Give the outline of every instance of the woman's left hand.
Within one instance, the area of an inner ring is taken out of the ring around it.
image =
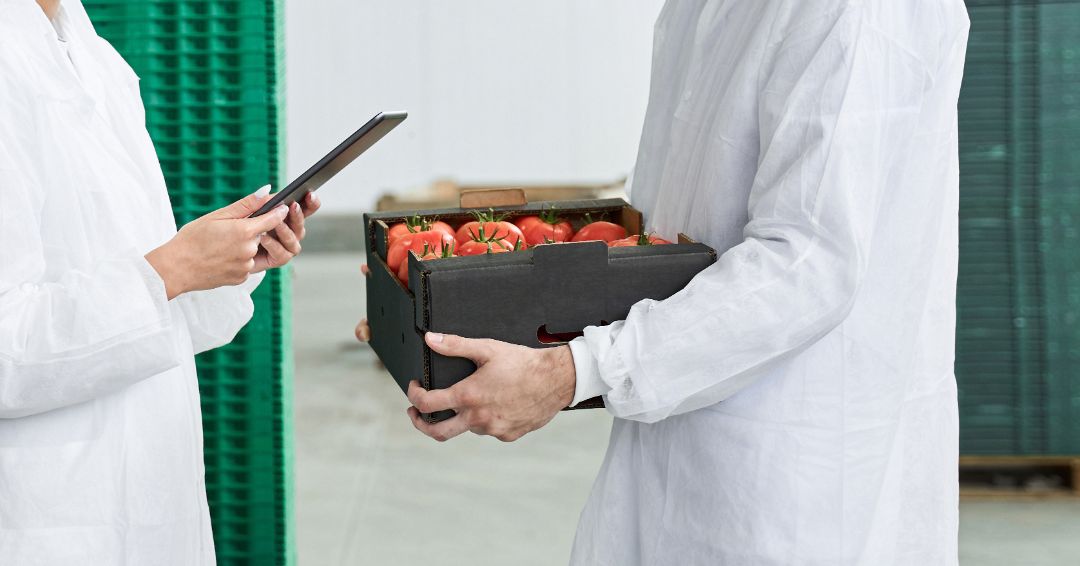
[[[273,268],[280,267],[286,264],[301,251],[301,242],[305,236],[305,218],[315,213],[320,208],[321,202],[313,191],[307,194],[299,203],[293,203],[284,222],[271,232],[264,234],[260,237],[260,248],[258,253],[255,257],[255,263],[251,273],[258,273]]]

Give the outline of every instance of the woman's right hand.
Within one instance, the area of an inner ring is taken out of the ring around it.
[[[257,218],[247,218],[271,197],[260,191],[232,204],[201,217],[183,226],[171,240],[146,255],[146,259],[161,277],[165,284],[169,300],[183,293],[244,283],[255,265],[255,257],[259,250],[260,236],[276,228],[286,219],[290,207],[282,205]]]

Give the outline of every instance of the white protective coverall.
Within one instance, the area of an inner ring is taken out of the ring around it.
[[[200,407],[193,354],[227,343],[250,318],[253,306],[248,294],[262,278],[253,276],[242,286],[187,294],[168,302],[163,282],[142,256],[176,233],[163,176],[146,129],[136,76],[118,54],[96,34],[79,1],[66,0],[55,29],[35,0],[0,0],[0,331],[0,565],[198,565],[214,563],[214,549],[205,494]]]
[[[602,393],[615,420],[605,460],[580,520],[571,562],[579,566],[955,565],[958,559],[957,404],[953,368],[958,215],[957,105],[969,23],[962,0],[670,0],[656,24],[651,93],[630,198],[665,239],[682,231],[718,249],[720,260],[669,300],[640,302],[622,323],[587,330],[572,346],[578,378],[576,401]]]

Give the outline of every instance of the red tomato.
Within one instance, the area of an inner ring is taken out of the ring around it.
[[[640,235],[636,235],[610,242],[608,247],[625,247],[672,244],[670,242],[650,234],[644,234]]]
[[[419,254],[426,253],[425,247],[438,253],[442,253],[443,249],[454,244],[454,238],[440,231],[427,231],[416,233],[410,233],[397,239],[387,252],[387,264],[393,272],[397,273],[401,265],[407,258],[408,251],[413,251]]]
[[[441,221],[436,220],[431,223],[431,230],[439,230],[452,237],[456,236],[455,235],[455,231],[448,223]]]
[[[471,240],[457,246],[457,256],[468,256],[509,252],[515,250],[515,245],[504,239],[498,240]]]
[[[571,241],[575,242],[600,240],[601,241],[610,242],[628,237],[626,229],[616,224],[605,221],[596,221],[586,225],[574,235]]]
[[[525,240],[528,245],[538,245],[546,243],[563,242],[570,241],[574,234],[572,227],[568,221],[561,221],[554,224],[550,224],[544,221],[540,221],[531,225],[525,232]]]
[[[520,229],[512,223],[504,221],[505,216],[496,216],[492,208],[485,212],[474,212],[475,220],[462,225],[456,233],[456,240],[460,245],[474,239],[487,240],[507,239],[514,245],[518,242],[525,243],[525,239]]]
[[[441,231],[453,237],[455,233],[452,227],[448,224],[444,222],[420,217],[417,215],[412,217],[406,218],[404,222],[396,224],[390,227],[387,236],[388,246],[392,246],[396,239],[408,234],[413,234],[428,231]]]
[[[539,216],[533,216],[528,216],[516,219],[514,223],[523,233],[527,232],[530,227],[543,221]]]
[[[506,226],[517,230],[516,226],[502,221],[490,221],[482,219],[469,223],[462,227],[465,231],[463,235],[466,239],[458,241],[457,250],[457,255],[465,256],[492,253],[500,253],[525,249],[526,245],[524,239],[516,235],[506,237],[507,231]]]
[[[543,209],[538,215],[522,217],[514,222],[522,231],[528,245],[537,245],[547,243],[569,241],[574,234],[572,226],[569,221],[559,217],[556,207]],[[542,228],[533,228],[540,225]]]
[[[439,253],[429,247],[423,255],[418,254],[420,260],[424,261],[432,259],[455,257],[454,250],[454,244],[445,245]],[[407,254],[405,259],[401,264],[397,272],[398,279],[402,281],[407,287],[409,280],[409,264]]]
[[[390,227],[387,234],[387,240],[388,246],[393,244],[395,240],[409,233],[409,226],[405,223],[399,223]]]
[[[478,238],[485,239],[504,239],[510,241],[512,245],[519,241],[523,244],[527,242],[519,228],[510,222],[502,221],[486,221],[482,223],[477,221],[470,221],[458,229],[456,236],[458,243],[464,243]]]

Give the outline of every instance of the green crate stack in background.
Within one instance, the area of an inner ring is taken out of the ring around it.
[[[245,196],[268,182],[280,186],[282,162],[283,89],[282,0],[83,0],[99,34],[111,42],[139,74],[148,127],[163,168],[178,225]],[[202,400],[207,492],[211,510],[218,560],[222,564],[290,564],[295,562],[292,525],[291,368],[288,276],[274,269],[253,295],[256,315],[231,345],[200,355],[197,361]]]
[[[972,25],[960,109],[961,199],[956,373],[959,387],[962,453],[976,455],[1080,454],[1080,0],[967,0]]]

